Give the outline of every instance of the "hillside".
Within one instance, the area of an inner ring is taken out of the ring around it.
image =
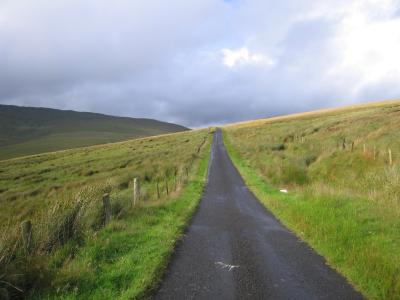
[[[184,132],[49,153],[9,160],[0,161],[0,217],[2,221],[0,227],[0,300],[6,294],[15,299],[136,299],[148,294],[158,281],[176,242],[197,205],[203,188],[212,137],[207,130],[193,130]],[[30,220],[32,225],[32,244],[26,252],[22,244],[20,221]],[[106,219],[103,193],[109,193],[111,221]],[[140,180],[140,200],[133,200],[134,177]]]
[[[388,101],[312,112],[234,124],[224,127],[225,140],[231,157],[247,183],[260,200],[289,228],[326,258],[329,263],[343,274],[370,299],[400,299],[400,255],[398,250],[400,240],[400,101]]]
[[[45,108],[22,107],[7,105],[0,105],[0,160],[21,156],[93,145],[119,141],[136,138],[167,133],[180,132],[188,129],[182,126],[150,119],[142,119],[110,116],[96,113],[69,111]]]

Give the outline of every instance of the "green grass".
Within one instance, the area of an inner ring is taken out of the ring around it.
[[[0,150],[0,159],[6,159],[42,153],[82,147],[100,144],[115,142],[135,138],[133,134],[109,132],[100,132],[80,131],[82,132],[70,133],[50,134],[46,136],[40,137],[30,140],[9,145],[2,146]]]
[[[274,120],[262,120],[251,123],[229,126],[224,129],[224,139],[231,157],[250,188],[264,204],[288,227],[326,258],[329,264],[345,275],[354,286],[370,299],[400,299],[400,203],[400,146],[399,142],[400,126],[400,102],[318,113]],[[389,166],[387,148],[393,151],[394,166]],[[278,191],[282,188],[288,188],[288,195]],[[346,148],[342,149],[343,138],[346,138]],[[373,147],[377,150],[375,160],[373,156]],[[352,151],[350,145],[355,142]]]
[[[15,297],[30,296],[34,298],[46,297],[51,298],[99,298],[103,295],[114,295],[110,298],[135,298],[145,296],[157,282],[173,246],[198,202],[204,183],[204,176],[208,158],[211,136],[206,129],[128,141],[50,153],[0,162],[0,201],[2,208],[0,215],[3,221],[0,227],[0,291],[5,288]],[[32,255],[27,256],[23,250],[20,238],[19,222],[28,219],[33,220],[33,244]],[[110,192],[113,216],[113,220],[105,228],[102,195]],[[132,182],[134,177],[139,177],[141,184],[141,205],[132,207]]]
[[[69,197],[86,185],[111,183],[118,189],[123,190],[131,186],[133,177],[140,177],[141,179],[145,198],[154,199],[156,195],[156,182],[160,181],[161,194],[165,194],[165,178],[167,178],[169,185],[173,184],[175,171],[180,178],[186,173],[185,168],[189,168],[191,163],[197,156],[197,149],[207,134],[207,131],[192,131],[181,133],[147,138],[111,144],[68,150],[12,160],[0,161],[0,204],[2,208],[0,212],[0,217],[4,224],[10,219],[15,222],[34,216],[41,209],[53,205],[60,198]],[[179,161],[175,158],[179,156]]]
[[[36,298],[41,299],[134,299],[148,297],[161,278],[169,257],[177,240],[183,232],[188,220],[194,211],[202,194],[209,156],[208,151],[204,151],[201,161],[196,173],[186,186],[183,193],[176,199],[154,207],[142,207],[138,209],[129,211],[123,219],[113,221],[94,237],[87,240],[84,246],[80,248],[74,259],[64,263],[61,269],[57,269],[53,284],[51,293],[35,294]],[[59,256],[55,255],[54,260],[58,260]],[[60,249],[61,254],[64,249]]]
[[[21,107],[5,105],[0,105],[0,160],[41,153],[74,148],[120,141],[135,138],[184,131],[188,128],[174,124],[148,119],[141,119],[117,117],[93,113],[57,110],[56,109]]]

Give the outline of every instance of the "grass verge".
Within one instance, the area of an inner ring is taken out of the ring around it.
[[[264,180],[251,160],[242,157],[237,150],[225,130],[223,134],[225,145],[232,160],[251,190],[265,206],[273,212],[282,222],[286,226],[327,259],[328,263],[349,279],[351,283],[367,297],[371,299],[400,299],[400,259],[398,254],[400,221],[389,211],[391,207],[385,208],[378,204],[359,197],[321,193],[317,194],[313,188],[298,190],[296,192],[282,193]]]
[[[161,278],[176,242],[180,237],[199,202],[205,184],[209,155],[210,143],[208,143],[206,151],[202,151],[201,158],[196,172],[190,179],[179,197],[157,206],[143,206],[129,211],[123,219],[111,221],[106,227],[84,243],[73,257],[64,257],[64,253],[71,253],[70,247],[74,247],[74,241],[59,249],[52,259],[51,265],[55,266],[54,277],[51,281],[51,290],[46,292],[36,292],[32,294],[32,299],[141,299],[149,297]],[[58,268],[61,262],[62,267]]]

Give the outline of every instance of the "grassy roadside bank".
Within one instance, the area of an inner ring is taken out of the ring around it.
[[[181,195],[176,198],[156,206],[144,206],[127,211],[123,219],[113,220],[93,238],[86,242],[77,252],[72,260],[61,258],[66,248],[74,245],[67,245],[60,249],[54,256],[52,264],[57,265],[58,261],[63,260],[63,266],[57,270],[51,283],[51,292],[41,292],[32,294],[32,299],[134,299],[147,298],[160,280],[176,242],[182,234],[200,199],[205,182],[209,157],[210,141],[202,152],[194,173],[189,179]]]
[[[315,188],[311,185],[304,184],[300,186],[292,185],[288,194],[279,192],[281,181],[271,182],[261,168],[259,159],[254,159],[253,152],[249,152],[251,147],[238,149],[240,143],[247,143],[255,147],[259,145],[245,140],[242,135],[233,137],[233,129],[223,129],[223,137],[228,153],[249,187],[262,203],[278,217],[280,221],[327,259],[328,263],[348,278],[351,283],[367,297],[371,299],[400,299],[400,257],[397,250],[399,246],[399,233],[400,223],[396,212],[390,207],[382,207],[381,203],[370,201],[361,196],[329,193],[322,191],[315,193]],[[265,157],[262,161],[264,169],[277,164],[274,157]],[[291,183],[289,178],[285,184]],[[255,129],[250,128],[253,134]]]
[[[208,158],[212,136],[208,130],[195,130],[186,132],[51,153],[0,162],[0,201],[2,209],[0,215],[2,222],[0,226],[0,299],[53,298],[78,299],[95,298],[124,298],[126,291],[128,299],[142,297],[152,288],[167,256],[199,199],[204,184],[203,180]],[[133,178],[138,178],[140,182],[140,203],[133,206]],[[31,222],[30,242],[28,248],[22,226]],[[106,207],[103,196],[106,192],[109,197],[111,220],[106,216]],[[137,271],[131,270],[136,265]]]

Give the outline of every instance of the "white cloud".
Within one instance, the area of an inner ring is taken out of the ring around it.
[[[267,55],[259,53],[251,53],[246,46],[241,48],[232,50],[227,48],[221,50],[222,58],[222,63],[226,66],[231,68],[243,65],[258,65],[271,66],[275,64],[275,61],[268,57]]]
[[[349,91],[349,97],[364,97],[363,90],[371,85],[384,84],[386,79],[390,81],[396,78],[400,81],[400,18],[393,18],[392,16],[398,8],[394,1],[388,0],[383,1],[371,1],[359,2],[357,6],[347,12],[338,24],[336,34],[331,45],[332,48],[336,53],[339,59],[338,63],[332,66],[328,73],[331,78],[351,78],[353,86]]]

